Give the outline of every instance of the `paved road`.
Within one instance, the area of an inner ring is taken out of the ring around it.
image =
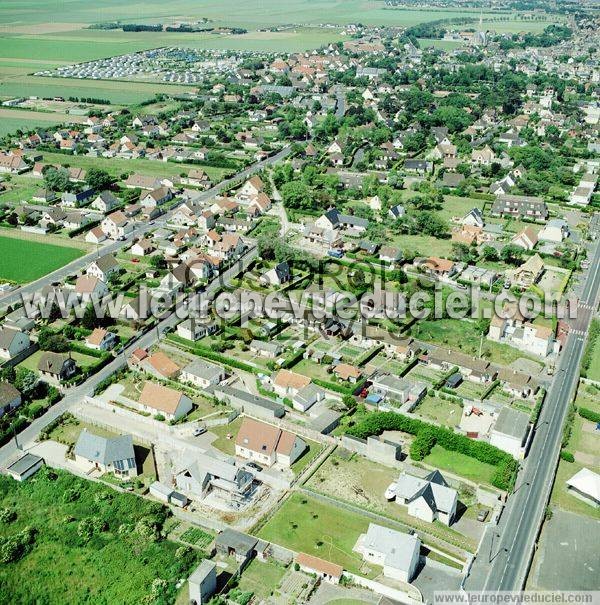
[[[488,536],[490,543],[481,548],[470,576],[465,583],[466,590],[519,590],[524,586],[533,554],[536,540],[550,493],[557,465],[563,427],[572,397],[578,382],[580,365],[589,325],[597,307],[600,284],[600,244],[597,243],[579,303],[577,319],[572,322],[572,328],[561,356],[559,366],[545,402],[524,470],[520,473],[514,493],[510,498],[497,530]]]
[[[150,225],[144,222],[136,226],[133,232],[128,235],[125,241],[112,241],[83,256],[35,281],[22,286],[16,290],[0,295],[0,307],[4,308],[22,301],[23,294],[32,295],[53,282],[63,281],[67,276],[82,269],[100,256],[116,252],[130,244],[134,238],[148,231]],[[222,191],[245,179],[265,167],[283,159],[291,153],[291,147],[287,146],[267,159],[253,164],[229,178],[220,182],[213,187],[199,194],[194,200],[200,202],[208,201]],[[175,210],[176,206],[156,220],[152,228],[160,227],[165,225]]]
[[[346,110],[346,100],[344,92],[340,89],[336,94],[336,102],[335,117],[339,119],[343,118],[345,114]]]
[[[17,436],[17,443],[13,440],[0,449],[0,467],[5,467],[10,459],[17,453],[17,444],[23,445],[35,441],[41,430],[73,406],[81,403],[85,396],[92,396],[97,385],[126,365],[127,359],[137,347],[148,348],[158,341],[165,330],[174,328],[181,320],[177,313],[172,312],[162,320],[156,326],[133,341],[112,361],[82,384],[67,390],[63,399],[51,408],[42,416],[37,419]],[[221,285],[245,270],[248,266],[257,256],[257,248],[253,245],[233,266],[211,282],[201,296],[209,297],[217,292]]]

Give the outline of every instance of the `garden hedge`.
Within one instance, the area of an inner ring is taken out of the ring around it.
[[[446,450],[457,452],[473,458],[483,463],[489,464],[497,467],[491,481],[494,486],[507,491],[512,489],[518,467],[517,461],[505,452],[485,442],[473,440],[463,435],[456,434],[450,430],[430,424],[415,418],[411,418],[395,412],[373,412],[347,431],[350,435],[364,439],[374,435],[378,435],[387,430],[393,430],[407,433],[417,436],[417,446],[413,443],[415,455],[422,459],[430,452],[434,445],[438,444]],[[411,458],[413,454],[413,448],[411,448]]]

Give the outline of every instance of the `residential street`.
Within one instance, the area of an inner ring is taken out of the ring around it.
[[[62,400],[52,407],[43,415],[35,420],[17,436],[17,442],[22,450],[29,443],[36,439],[41,430],[73,406],[80,404],[86,396],[91,396],[98,384],[122,368],[133,351],[138,348],[149,348],[159,340],[161,335],[169,328],[174,328],[180,320],[176,313],[172,312],[163,319],[152,329],[141,335],[127,346],[120,355],[82,384],[68,390]],[[207,287],[203,295],[208,297],[216,292],[222,283],[227,281],[244,270],[256,257],[257,252],[255,247],[251,247],[232,267],[212,281]],[[14,439],[0,448],[0,467],[5,467],[16,453],[18,449]]]

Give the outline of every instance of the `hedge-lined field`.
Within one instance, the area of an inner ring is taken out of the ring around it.
[[[457,453],[474,459],[482,463],[495,467],[495,471],[489,479],[490,483],[497,488],[510,491],[514,485],[518,463],[513,457],[488,443],[473,440],[465,436],[457,434],[450,430],[393,412],[374,412],[363,417],[360,422],[346,431],[351,435],[364,439],[372,435],[379,435],[387,430],[395,430],[417,436],[410,447],[410,457],[415,460],[422,460],[430,454],[436,445],[451,453]]]

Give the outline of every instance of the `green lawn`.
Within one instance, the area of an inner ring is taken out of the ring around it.
[[[354,455],[350,459],[332,454],[319,468],[306,484],[310,489],[347,502],[355,506],[384,515],[422,533],[421,537],[428,542],[439,547],[443,550],[453,551],[457,556],[461,552],[451,547],[453,546],[474,552],[476,548],[475,541],[440,523],[428,523],[408,514],[407,507],[385,500],[384,493],[388,486],[398,478],[399,470],[368,460],[360,455]]]
[[[475,321],[454,319],[441,319],[439,320],[423,320],[416,323],[412,329],[412,335],[421,340],[432,342],[439,345],[451,347],[469,355],[479,356],[479,351],[481,334]],[[494,363],[508,365],[517,359],[522,358],[532,359],[540,364],[540,359],[523,352],[513,347],[500,343],[492,342],[484,337],[482,347],[482,356]]]
[[[210,432],[217,435],[217,439],[212,442],[212,446],[229,455],[235,455],[235,440],[243,419],[239,416],[231,423],[213,427],[210,428]],[[227,439],[227,435],[232,435],[231,439]]]
[[[308,444],[308,449],[304,453],[301,458],[297,460],[294,464],[292,464],[291,468],[295,475],[299,475],[319,454],[323,448],[320,443],[304,438],[302,439]]]
[[[323,503],[309,496],[294,493],[281,507],[259,532],[259,537],[279,544],[293,550],[310,554],[341,565],[351,572],[360,573],[363,558],[351,551],[360,534],[367,532],[369,522],[368,518],[333,505]],[[380,571],[376,568],[370,577],[376,576]]]
[[[429,465],[438,468],[443,471],[446,470],[459,476],[477,483],[482,483],[491,484],[491,479],[496,469],[493,465],[480,462],[474,458],[465,455],[460,453],[446,450],[439,445],[435,445],[429,455],[425,457],[424,462]]]
[[[281,565],[274,562],[260,562],[254,559],[243,571],[238,587],[242,592],[252,592],[257,602],[266,599],[274,593],[286,572],[286,568]]]
[[[0,566],[0,601],[6,603],[82,603],[86,602],[136,604],[149,601],[154,580],[159,577],[166,582],[161,602],[173,602],[176,594],[176,581],[187,576],[199,560],[195,551],[178,558],[175,554],[180,545],[169,541],[155,539],[152,532],[143,532],[145,524],[154,524],[160,532],[167,515],[166,509],[158,504],[143,500],[131,494],[119,493],[104,485],[84,480],[59,470],[42,469],[34,478],[19,484],[9,477],[0,477],[0,509],[8,508],[16,513],[16,520],[0,524],[0,541],[16,536],[27,527],[35,529],[35,539],[22,556]],[[93,530],[87,534],[83,532],[82,522],[92,525]]]
[[[76,248],[43,243],[9,237],[0,236],[0,279],[7,280],[18,283],[26,283],[37,279],[67,264],[83,255],[82,251]]]
[[[450,401],[427,395],[418,405],[413,411],[415,413],[427,420],[432,420],[440,425],[452,428],[456,427],[460,423],[462,412],[462,407],[457,403]]]

